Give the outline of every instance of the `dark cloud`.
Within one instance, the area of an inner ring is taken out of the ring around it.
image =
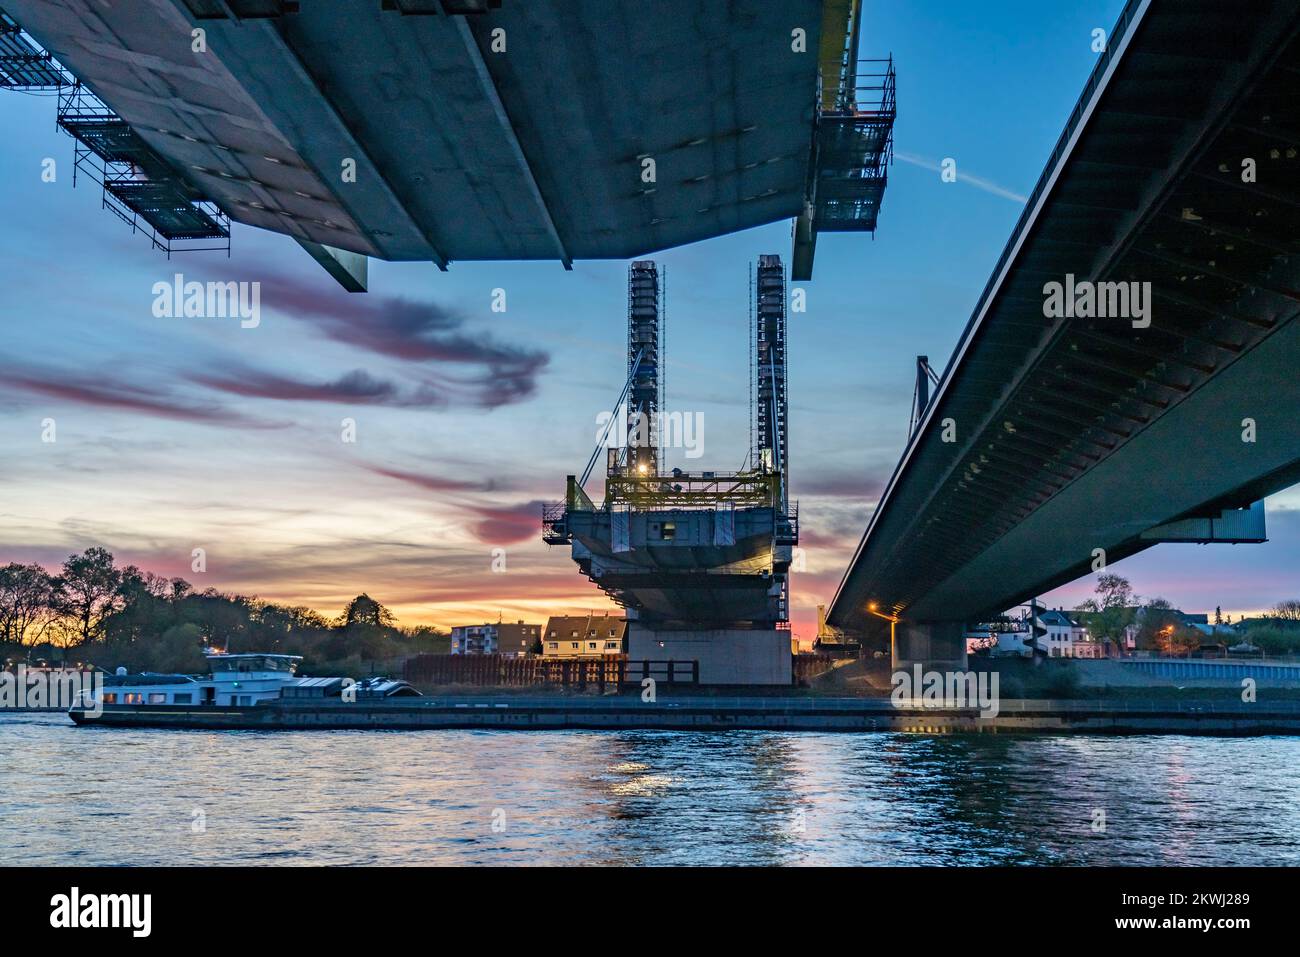
[[[0,359],[4,373],[0,381],[0,389],[29,396],[38,396],[85,406],[140,413],[162,418],[208,424],[239,426],[264,426],[268,425],[214,403],[192,401],[166,391],[116,379],[101,373],[93,375],[93,381],[83,380],[80,373],[56,370],[15,367]]]
[[[536,500],[502,508],[480,507],[471,506],[469,510],[479,515],[481,520],[473,526],[473,533],[484,544],[510,544],[534,538],[540,539],[541,531],[542,500]]]
[[[285,400],[427,408],[442,406],[446,402],[433,390],[425,386],[414,390],[403,390],[390,381],[375,378],[362,370],[354,370],[331,381],[310,382],[275,373],[241,368],[218,374],[194,374],[190,380],[213,389],[245,397]]]
[[[392,297],[360,297],[314,284],[304,284],[288,276],[266,280],[267,303],[280,311],[316,326],[331,339],[383,356],[421,365],[420,372],[424,385],[450,401],[488,409],[525,400],[535,394],[538,376],[550,361],[547,353],[499,342],[490,336],[465,329],[466,316],[439,304]]]

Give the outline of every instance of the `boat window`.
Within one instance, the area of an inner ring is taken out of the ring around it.
[[[143,704],[143,695],[140,693],[131,693],[129,692],[124,694],[124,703],[129,704]]]
[[[192,703],[192,694],[188,693],[176,693],[173,697],[173,703],[180,704],[188,704]]]
[[[162,692],[151,692],[148,696],[148,704],[162,704],[166,703],[166,693]]]
[[[108,704],[115,704],[117,701],[117,693],[105,693],[103,696],[103,703]]]

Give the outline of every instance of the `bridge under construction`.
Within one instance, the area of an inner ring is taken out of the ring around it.
[[[629,270],[628,319],[628,375],[614,415],[581,476],[568,475],[565,501],[543,508],[543,537],[546,543],[568,545],[580,570],[628,612],[628,655],[634,660],[693,660],[699,662],[699,681],[708,684],[789,684],[791,680],[788,575],[798,535],[798,506],[788,494],[788,409],[786,363],[786,271],[779,255],[761,255],[751,283],[751,325],[753,381],[752,442],[745,468],[736,472],[666,470],[663,459],[663,282],[656,262],[634,261]],[[584,490],[603,452],[606,484],[598,504]]]
[[[102,186],[103,204],[169,254],[192,248],[228,248],[232,221],[292,236],[348,291],[367,289],[369,260],[430,262],[444,270],[454,260],[534,260],[625,259],[777,221],[791,220],[795,279],[811,279],[817,236],[824,232],[874,232],[886,184],[895,115],[892,61],[859,59],[861,0],[656,0],[652,8],[631,0],[227,0],[4,0],[0,16],[0,89],[59,93],[59,127],[74,138],[78,175]]]

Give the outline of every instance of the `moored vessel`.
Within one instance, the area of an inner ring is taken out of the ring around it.
[[[108,724],[146,723],[149,717],[164,715],[228,715],[233,711],[259,708],[288,699],[331,699],[353,700],[416,696],[420,693],[405,681],[383,677],[371,677],[359,680],[345,677],[303,677],[296,674],[303,657],[295,655],[256,653],[234,654],[215,652],[205,654],[210,670],[206,676],[150,673],[130,674],[123,668],[103,677],[102,688],[84,692],[69,710],[69,717],[78,725],[102,722]],[[123,715],[133,715],[145,721],[120,721]],[[120,719],[104,721],[104,715],[111,715]]]

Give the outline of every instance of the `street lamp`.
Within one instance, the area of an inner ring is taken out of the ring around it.
[[[870,614],[890,622],[890,649],[891,659],[895,659],[895,626],[900,619],[897,615],[884,613],[878,610],[878,605],[874,600],[867,605],[867,610]]]

